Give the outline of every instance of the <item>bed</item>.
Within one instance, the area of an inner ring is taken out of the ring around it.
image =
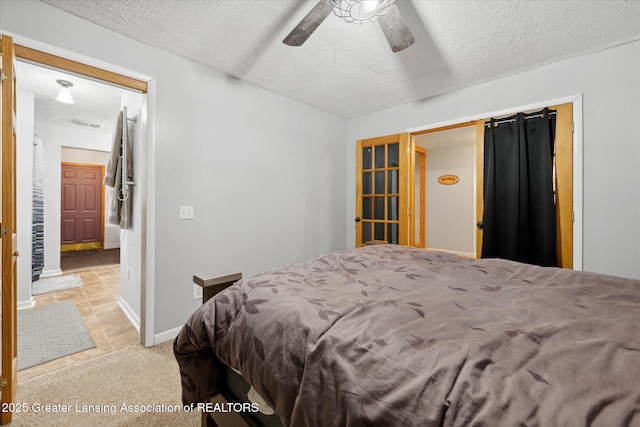
[[[558,268],[545,268],[497,259],[471,260],[447,253],[392,245],[376,245],[331,254],[242,280],[215,295],[191,316],[173,344],[180,371],[184,404],[206,402],[215,395],[241,397],[233,383],[246,382],[276,413],[268,417],[246,406],[240,407],[249,425],[320,426],[584,426],[640,426],[640,281]],[[256,421],[252,416],[256,413],[264,419]]]

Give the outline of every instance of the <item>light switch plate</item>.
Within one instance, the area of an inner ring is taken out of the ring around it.
[[[194,219],[194,207],[192,206],[180,206],[179,215],[180,220],[183,220]]]

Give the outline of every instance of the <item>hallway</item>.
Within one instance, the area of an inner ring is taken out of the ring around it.
[[[78,274],[84,283],[82,287],[34,296],[36,302],[35,307],[72,300],[76,305],[97,346],[91,349],[42,364],[18,372],[18,382],[33,378],[98,357],[134,344],[139,343],[139,334],[117,304],[120,293],[120,265],[110,265],[78,270],[69,270],[65,274]]]

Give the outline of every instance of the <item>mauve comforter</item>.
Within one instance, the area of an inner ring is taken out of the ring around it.
[[[174,349],[181,371],[184,403],[207,400],[219,391],[217,381],[221,362],[237,369],[271,405],[284,425],[299,426],[606,426],[640,426],[640,281],[553,268],[543,268],[502,260],[470,260],[446,253],[389,245],[378,245],[329,255],[276,270],[236,283],[194,312],[175,341]]]

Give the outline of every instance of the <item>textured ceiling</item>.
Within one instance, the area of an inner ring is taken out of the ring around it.
[[[192,60],[274,92],[333,113],[349,118],[426,98],[550,63],[640,39],[640,1],[609,0],[603,1],[544,0],[540,1],[458,1],[398,0],[397,4],[416,39],[416,44],[399,53],[392,53],[378,25],[374,23],[359,25],[345,23],[331,14],[302,47],[290,47],[282,44],[282,40],[316,3],[316,1],[276,0],[213,1],[209,0],[43,0],[48,4],[144,43]]]

